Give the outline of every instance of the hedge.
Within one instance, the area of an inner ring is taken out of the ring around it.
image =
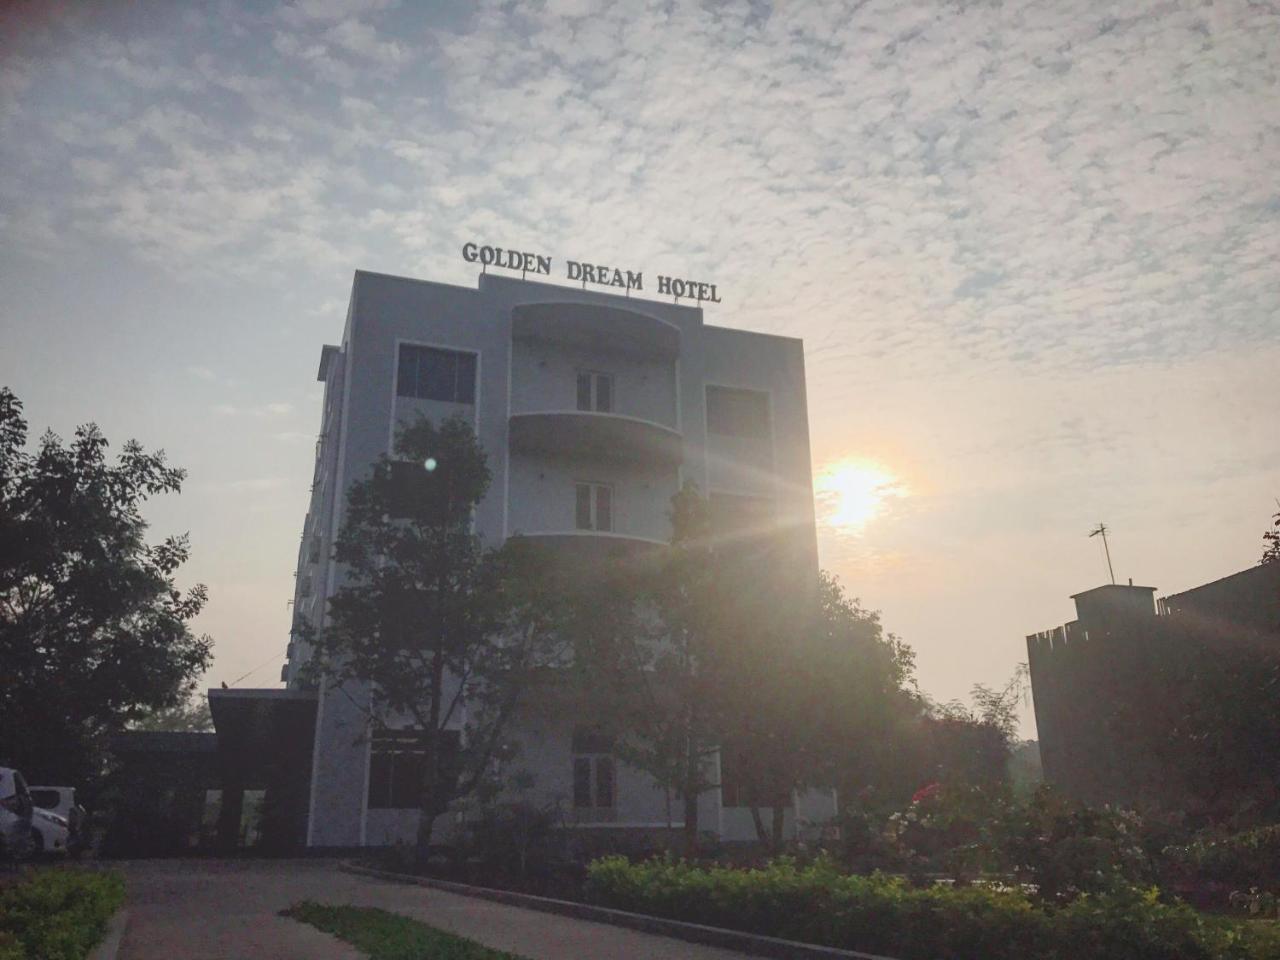
[[[1186,845],[1169,847],[1164,850],[1164,857],[1174,869],[1192,879],[1232,883],[1242,886],[1256,886],[1272,890],[1280,884],[1280,825],[1272,825],[1215,840],[1203,839]]]
[[[119,875],[68,869],[45,869],[27,874],[21,881],[0,888],[0,960],[83,960],[104,935],[109,920],[124,901],[124,884]]]
[[[1080,960],[1273,960],[1280,957],[1280,936],[1265,926],[1203,916],[1182,903],[1163,903],[1155,892],[1130,889],[1081,897],[1063,907],[1040,906],[1019,890],[978,886],[914,888],[899,878],[841,874],[832,862],[821,859],[806,867],[784,857],[761,869],[704,868],[667,859],[634,864],[621,857],[609,857],[590,864],[585,894],[591,902],[619,909],[910,960]]]

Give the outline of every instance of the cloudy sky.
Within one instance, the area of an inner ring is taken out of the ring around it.
[[[1280,483],[1280,6],[1258,2],[1110,4],[1073,1],[821,3],[396,3],[392,0],[301,0],[285,5],[7,4],[0,23],[0,380],[19,392],[33,427],[63,431],[94,418],[115,443],[133,435],[190,470],[185,490],[149,511],[158,534],[189,529],[195,553],[186,573],[210,586],[211,602],[199,625],[218,641],[210,682],[273,683],[287,638],[292,577],[319,421],[319,345],[339,338],[354,268],[474,284],[459,247],[471,240],[718,282],[723,304],[708,308],[708,322],[805,338],[824,563],[918,651],[921,686],[939,699],[964,696],[973,682],[1002,683],[1025,656],[1024,634],[1071,618],[1069,595],[1107,579],[1093,524],[1109,523],[1117,576],[1173,592],[1254,564]]]

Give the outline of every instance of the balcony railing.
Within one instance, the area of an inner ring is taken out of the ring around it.
[[[512,335],[514,340],[531,340],[582,346],[593,353],[618,352],[629,356],[673,359],[679,354],[680,330],[675,325],[640,312],[612,306],[567,302],[516,305],[512,313],[513,322]]]
[[[683,460],[682,437],[677,431],[652,421],[618,414],[581,411],[546,411],[548,412],[512,414],[509,423],[509,442],[512,451],[593,459],[668,465],[677,465]]]

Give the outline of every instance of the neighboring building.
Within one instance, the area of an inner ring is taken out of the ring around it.
[[[1170,644],[1258,643],[1280,647],[1280,563],[1254,567],[1202,586],[1156,600],[1154,587],[1107,585],[1073,595],[1078,619],[1061,626],[1026,637],[1040,751],[1045,780],[1071,795],[1091,803],[1138,803],[1157,798],[1170,783],[1157,758],[1129,749],[1124,727],[1114,719],[1133,709],[1132,692],[1107,681],[1113,666],[1154,663]]]
[[[379,456],[391,453],[396,425],[415,418],[460,416],[472,423],[489,460],[494,482],[476,512],[476,531],[491,546],[519,533],[576,556],[636,555],[660,549],[670,540],[669,503],[683,481],[691,478],[712,499],[713,515],[726,522],[784,521],[804,570],[817,568],[802,342],[704,324],[702,309],[485,274],[476,289],[357,271],[342,342],[322,349],[317,378],[326,385],[310,503],[301,538],[295,600],[296,612],[323,630],[327,600],[343,583],[343,569],[330,559],[350,484],[365,477]],[[290,692],[261,691],[258,731],[274,723],[264,711],[297,710],[305,698],[315,698],[314,726],[305,817],[305,846],[318,848],[382,845],[414,838],[418,813],[403,773],[412,769],[412,747],[394,735],[367,736],[365,715],[350,697],[330,690],[304,691],[299,672],[311,653],[301,641],[293,641],[282,674]],[[535,774],[538,799],[560,802],[572,825],[661,829],[671,824],[664,794],[645,775],[618,762],[569,709],[545,705],[525,715],[513,734],[522,744],[522,764]],[[754,838],[749,809],[731,806],[736,792],[728,785],[701,797],[700,825],[732,840]],[[215,690],[215,723],[243,728],[253,690],[223,698]],[[815,794],[797,801],[796,814],[816,820],[834,814],[833,796]]]

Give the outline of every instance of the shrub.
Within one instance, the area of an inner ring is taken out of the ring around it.
[[[108,921],[124,900],[124,885],[119,875],[66,869],[50,869],[29,874],[22,881],[0,890],[0,960],[24,957],[35,960],[82,960],[104,935]]]
[[[1280,886],[1280,825],[1273,825],[1218,839],[1202,839],[1189,844],[1167,848],[1163,853],[1174,872],[1189,880],[1227,883],[1243,886],[1255,886],[1265,889]]]
[[[1255,960],[1277,957],[1247,925],[1200,915],[1184,905],[1163,903],[1156,893],[1118,887],[1099,894],[1084,894],[1068,905],[1037,905],[1021,890],[984,885],[913,888],[897,877],[841,875],[830,861],[821,859],[804,868],[784,857],[759,870],[702,868],[668,859],[633,865],[618,856],[594,862],[588,869],[587,898],[604,906],[912,960],[1022,960],[1027,957],[1067,960]]]
[[[1084,893],[1098,893],[1153,882],[1155,871],[1143,843],[1145,824],[1135,813],[1110,807],[1092,808],[1072,801],[1043,786],[1026,801],[1003,805],[987,827],[986,845],[995,860],[1022,882],[1033,884],[1042,900],[1066,902]]]
[[[490,874],[509,873],[520,878],[545,875],[553,861],[561,857],[563,841],[557,830],[561,822],[560,812],[556,806],[542,807],[524,801],[498,806],[486,807],[479,818],[469,825],[465,852],[480,861]]]

